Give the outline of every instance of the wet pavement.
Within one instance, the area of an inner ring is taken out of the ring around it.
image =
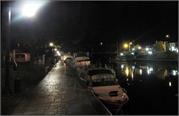
[[[60,62],[59,61],[56,65],[46,76],[38,85],[38,86],[33,89],[23,96],[23,98],[17,106],[12,114],[15,115],[22,115],[20,114],[27,115],[45,115],[55,115],[59,114],[64,115],[91,115],[96,114],[100,115],[109,114],[111,113],[89,92],[87,88],[81,86],[76,73],[68,69],[64,66],[60,64]]]

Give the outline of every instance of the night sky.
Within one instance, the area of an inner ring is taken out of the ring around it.
[[[106,45],[114,44],[118,41],[121,42],[131,40],[148,44],[154,43],[155,40],[164,40],[165,35],[168,34],[171,36],[170,41],[178,41],[178,2],[124,2],[120,1],[110,2],[93,2],[95,1],[87,2],[69,2],[55,1],[49,3],[42,8],[38,13],[36,19],[26,19],[19,21],[15,22],[12,27],[12,37],[14,42],[22,40],[28,42],[37,41],[35,40],[46,42],[50,41],[54,41],[63,45],[64,49],[68,50],[77,49],[82,49],[87,50],[98,45],[101,40]]]

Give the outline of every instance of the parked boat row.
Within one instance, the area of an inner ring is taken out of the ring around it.
[[[120,86],[117,77],[116,79],[116,74],[114,70],[106,66],[104,67],[98,67],[92,64],[91,65],[90,57],[82,55],[84,56],[77,56],[73,58],[73,62],[71,58],[65,60],[67,61],[76,66],[73,66],[76,68],[79,74],[79,77],[81,81],[90,91],[93,94],[100,100],[105,104],[107,104],[113,107],[118,109],[118,108],[123,106],[129,99],[126,90]]]
[[[114,108],[118,108],[123,106],[129,99],[126,90],[120,86],[117,77],[116,79],[116,74],[114,70],[106,66],[104,67],[99,67],[95,66],[92,64],[90,64],[90,58],[86,56],[82,57],[76,57],[75,60],[75,65],[79,72],[79,76],[81,80],[84,84],[85,83],[90,91],[91,92],[99,99],[105,104],[107,104],[113,107]]]

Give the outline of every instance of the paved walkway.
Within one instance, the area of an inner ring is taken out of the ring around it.
[[[15,109],[13,113],[11,114],[18,115],[22,114],[37,115],[60,115],[58,114],[67,115],[88,115],[99,114],[97,115],[110,114],[106,110],[103,105],[101,105],[99,101],[85,88],[80,85],[78,79],[76,78],[78,78],[73,71],[68,70],[63,66],[59,64],[61,63],[57,63],[56,65],[46,76],[38,85],[38,86],[31,91],[26,94]]]

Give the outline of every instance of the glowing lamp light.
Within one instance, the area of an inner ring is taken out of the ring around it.
[[[132,69],[135,69],[135,66],[132,66]]]
[[[172,75],[175,76],[176,76],[178,71],[176,70],[172,70]]]
[[[169,87],[173,86],[172,85],[171,81],[170,83],[169,81]]]
[[[152,51],[148,51],[148,54],[151,55],[154,53]]]
[[[141,46],[138,46],[139,51],[141,48]]]
[[[121,63],[121,69],[125,68],[124,67],[123,63],[122,65]]]
[[[49,44],[50,47],[53,47],[54,45],[51,41]]]
[[[126,42],[123,46],[125,49],[129,47],[129,46]]]
[[[57,51],[57,48],[56,48],[53,50]]]
[[[173,45],[171,48],[171,51],[175,51],[175,47]]]
[[[130,80],[128,79],[127,77],[126,81]]]
[[[168,34],[164,37],[169,38],[171,36]]]
[[[153,71],[153,67],[147,67],[147,73],[149,76],[152,72]]]
[[[100,42],[101,47],[103,44],[103,42]]]
[[[147,47],[144,49],[147,51],[149,51],[149,48]]]
[[[25,17],[29,17],[30,18],[35,16],[39,10],[47,1],[45,0],[41,1],[43,0],[33,1],[35,0],[28,1],[30,0],[27,0],[23,2],[20,9],[21,11],[21,15]]]
[[[120,53],[120,56],[124,56],[124,53]]]

